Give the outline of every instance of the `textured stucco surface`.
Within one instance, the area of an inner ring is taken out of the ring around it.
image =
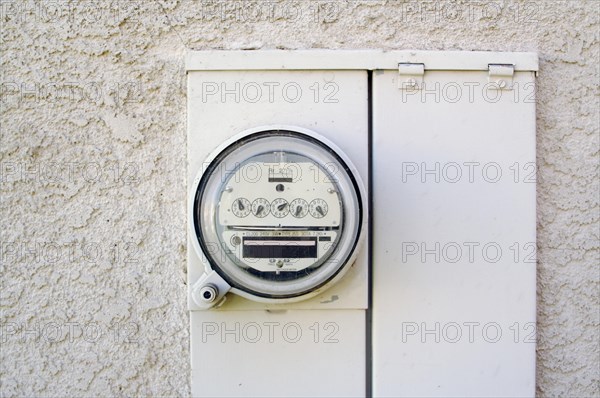
[[[443,7],[449,3],[384,1],[264,2],[275,14],[255,14],[241,2],[146,1],[134,2],[2,1],[1,54],[2,99],[0,157],[2,162],[1,233],[2,251],[0,296],[2,336],[0,359],[0,396],[189,395],[188,315],[186,309],[186,242],[185,75],[183,64],[185,49],[357,48],[522,51],[537,51],[540,58],[537,104],[538,186],[538,320],[537,391],[540,396],[596,396],[600,395],[599,213],[598,153],[599,123],[599,3],[590,1],[504,2],[457,2],[452,9]]]

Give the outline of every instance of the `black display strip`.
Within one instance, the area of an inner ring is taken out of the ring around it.
[[[299,258],[317,258],[317,244],[309,246],[285,245],[245,245],[243,248],[243,258],[285,258],[287,259],[292,258],[294,259]]]
[[[311,237],[244,237],[243,242],[243,249],[242,254],[244,258],[317,258],[317,237]]]

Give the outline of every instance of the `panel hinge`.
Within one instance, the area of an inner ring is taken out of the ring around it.
[[[489,75],[488,80],[490,84],[489,87],[490,89],[501,90],[512,90],[513,86],[514,65],[510,64],[489,64],[488,67]]]
[[[425,68],[423,63],[399,63],[398,66],[399,73],[398,84],[398,88],[404,90],[420,90],[423,84]]]

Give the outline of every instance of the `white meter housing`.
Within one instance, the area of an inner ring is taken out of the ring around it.
[[[282,126],[252,128],[232,138],[219,147],[209,158],[195,180],[189,203],[190,224],[193,228],[193,244],[199,255],[207,259],[206,275],[193,285],[192,298],[200,308],[209,308],[216,305],[228,290],[255,301],[270,302],[287,302],[298,301],[314,296],[340,279],[352,264],[362,239],[366,221],[363,184],[353,164],[335,144],[314,132],[303,128]]]

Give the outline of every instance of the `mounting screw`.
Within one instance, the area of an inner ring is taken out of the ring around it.
[[[214,285],[210,284],[205,286],[204,286],[200,289],[199,294],[200,299],[205,302],[207,303],[211,303],[215,300],[218,295],[218,291],[216,287]]]

